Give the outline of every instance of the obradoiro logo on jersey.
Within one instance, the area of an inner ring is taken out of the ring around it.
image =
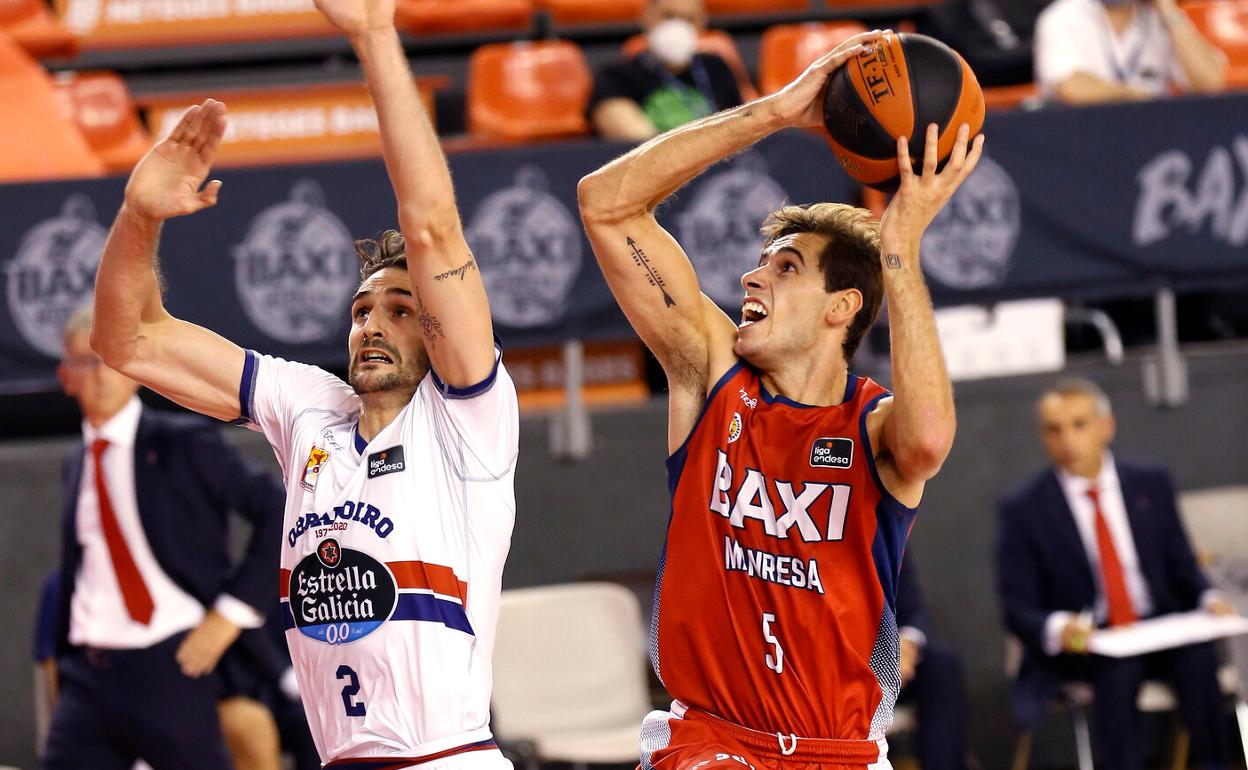
[[[547,192],[548,184],[544,172],[536,166],[524,166],[517,171],[514,185],[490,194],[476,208],[465,231],[466,238],[477,261],[490,299],[490,308],[496,321],[512,327],[535,327],[558,321],[565,313],[567,299],[582,265],[582,244],[580,227],[565,205]]]
[[[15,256],[6,269],[8,306],[19,332],[32,347],[51,357],[61,357],[61,329],[70,316],[87,301],[93,288],[96,269],[107,237],[107,230],[99,223],[94,205],[86,196],[78,194],[66,198],[59,216],[42,221],[25,234]]]
[[[330,644],[342,644],[358,640],[378,629],[393,613],[397,599],[397,587],[394,577],[385,565],[365,553],[343,547],[331,537],[319,543],[315,551],[302,559],[291,572],[289,592],[296,627],[302,634],[318,641]]]
[[[931,277],[951,288],[967,290],[996,287],[1004,281],[1010,269],[1010,260],[1019,236],[1021,222],[1019,193],[1009,174],[989,157],[983,154],[976,168],[932,222],[922,239],[923,269]]]
[[[295,182],[289,200],[269,207],[253,219],[243,243],[233,249],[236,288],[246,315],[265,334],[277,340],[290,343],[303,343],[321,340],[336,329],[344,328],[346,307],[358,283],[358,262],[354,252],[352,237],[340,220],[324,206],[324,193],[316,182],[306,179]]]
[[[755,152],[738,157],[730,169],[710,175],[695,189],[690,205],[678,218],[680,240],[696,269],[701,289],[719,305],[738,308],[744,293],[740,281],[743,273],[757,266],[762,244],[759,227],[769,213],[782,206],[787,196],[784,189],[768,175],[765,160]]]

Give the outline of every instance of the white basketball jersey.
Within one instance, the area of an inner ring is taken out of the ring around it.
[[[490,740],[491,665],[503,568],[515,515],[513,480],[518,441],[518,412],[514,386],[500,362],[487,380],[467,390],[444,386],[432,372],[422,380],[412,401],[370,442],[364,442],[357,429],[361,401],[348,385],[325,371],[248,351],[240,393],[245,424],[264,433],[281,464],[287,489],[280,586],[287,638],[312,734],[323,761],[369,757],[423,757]]]

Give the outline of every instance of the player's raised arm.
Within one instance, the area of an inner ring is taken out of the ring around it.
[[[221,183],[215,180],[203,187],[225,129],[225,105],[211,99],[188,110],[170,134],[147,153],[132,173],[125,190],[125,200],[107,240],[98,270],[91,344],[107,365],[192,410],[228,421],[239,417],[239,387],[244,361],[244,350],[213,332],[171,316],[163,306],[156,254],[161,227],[165,219],[190,214],[216,204]]]
[[[361,62],[379,121],[385,164],[397,198],[400,229],[406,241],[406,253],[414,303],[433,368],[444,382],[455,387],[469,387],[487,378],[494,367],[493,332],[484,285],[463,233],[448,165],[418,93],[394,24],[395,0],[316,0],[317,7],[348,37]]]
[[[666,198],[715,163],[741,151],[775,131],[786,127],[818,125],[821,113],[818,109],[828,74],[881,33],[858,35],[820,59],[784,91],[671,130],[645,143],[581,180],[577,188],[583,222],[605,277],[629,321],[663,366],[674,390],[687,384],[694,389],[706,389],[708,378],[719,376],[711,356],[730,356],[735,324],[699,291],[695,273],[680,245],[655,221],[654,209]]]
[[[963,125],[945,168],[937,174],[937,127],[928,127],[922,175],[914,174],[905,137],[898,140],[900,188],[888,207],[881,223],[881,257],[891,339],[893,398],[871,417],[883,421],[876,454],[887,455],[891,478],[885,477],[894,494],[906,504],[917,504],[924,482],[939,470],[952,446],[956,423],[953,395],[937,333],[931,300],[920,266],[920,241],[926,228],[964,180],[971,174],[982,152],[983,135],[970,141],[968,126]]]

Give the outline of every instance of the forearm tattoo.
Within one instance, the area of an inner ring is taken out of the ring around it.
[[[428,311],[421,298],[419,290],[415,290],[414,301],[417,319],[424,337],[431,346],[436,344],[437,339],[445,336],[439,319]]]
[[[440,282],[453,277],[458,277],[462,282],[467,272],[478,269],[474,258],[470,257],[467,261],[459,266],[450,270],[435,275],[434,279]]]
[[[663,297],[666,307],[673,307],[676,303],[667,290],[665,280],[651,264],[644,252],[631,237],[626,237],[627,243],[631,251],[634,262],[645,270],[648,283],[659,289]]]
[[[890,269],[900,269],[902,265],[900,257],[896,254],[889,253],[885,257],[886,266]]]

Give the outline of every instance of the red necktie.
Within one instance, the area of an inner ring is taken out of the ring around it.
[[[1125,576],[1105,517],[1100,506],[1098,489],[1090,487],[1087,492],[1094,508],[1097,543],[1108,612],[1108,622],[1111,627],[1135,622],[1138,618],[1127,590]]]
[[[103,439],[97,439],[92,444],[95,480],[101,526],[124,602],[131,618],[145,625],[150,622],[154,607],[152,598],[135,563],[116,518],[107,490],[101,458],[109,443]]]

